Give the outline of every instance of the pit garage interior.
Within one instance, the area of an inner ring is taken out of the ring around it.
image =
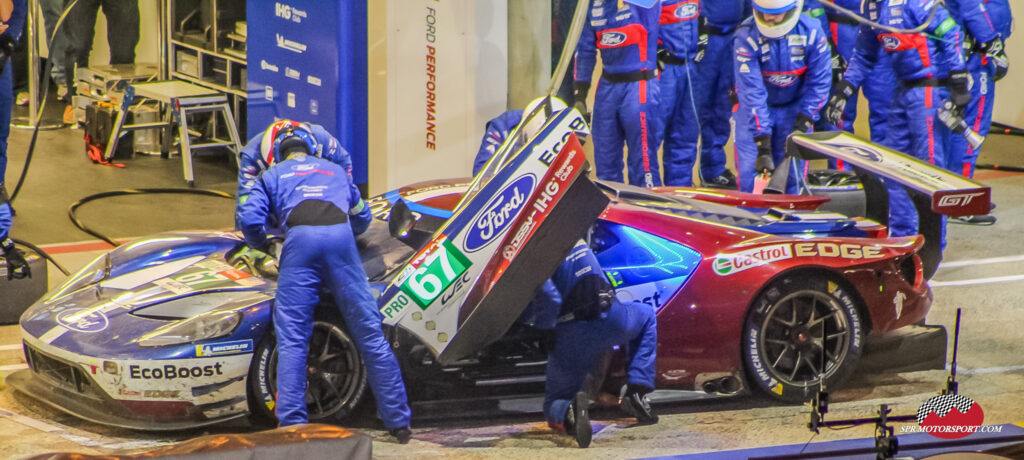
[[[552,68],[550,0],[370,1],[352,8],[363,20],[365,70],[363,163],[359,163],[367,198],[418,181],[467,176],[486,121],[507,109],[520,108],[547,91]],[[659,391],[651,395],[660,423],[643,427],[616,408],[597,405],[592,410],[593,442],[588,450],[577,449],[574,440],[549,429],[540,411],[542,396],[467,402],[454,398],[413,405],[413,441],[399,446],[376,418],[369,400],[342,426],[366,437],[361,453],[383,458],[778,458],[827,450],[850,451],[838,458],[874,458],[874,423],[821,428],[816,435],[808,430],[811,404],[782,404],[749,387],[736,395]],[[1023,315],[1018,303],[1024,296],[1024,247],[1020,244],[1024,218],[1024,175],[1013,169],[1024,167],[1020,135],[998,134],[993,127],[978,163],[1011,168],[978,170],[974,180],[990,189],[998,222],[991,226],[950,224],[943,260],[929,283],[934,300],[924,324],[945,327],[949,340],[927,342],[930,356],[946,361],[944,368],[904,371],[918,364],[900,353],[919,353],[913,346],[881,348],[865,360],[870,370],[859,370],[831,393],[826,420],[874,418],[884,403],[893,415],[916,414],[923,402],[946,389],[958,308],[961,312],[955,377],[960,391],[984,409],[984,426],[1002,426],[998,433],[976,433],[966,438],[1024,436],[1024,360],[1021,353]],[[148,193],[109,197],[82,203],[83,198],[116,190],[188,188],[176,144],[170,156],[136,152],[111,159],[124,167],[96,164],[86,154],[84,125],[60,126],[65,105],[55,102],[56,88],[51,86],[39,116],[42,127],[36,134],[29,123],[34,105],[16,106],[8,147],[7,186],[9,193],[29,165],[14,205],[17,213],[11,235],[42,248],[71,273],[111,249],[111,245],[76,227],[68,217],[69,207],[77,203],[76,217],[89,228],[120,243],[168,231],[233,231],[235,200],[209,195]],[[113,427],[81,419],[45,405],[5,384],[3,378],[28,368],[19,324],[0,325],[0,458],[20,459],[53,452],[128,456],[181,445],[203,436],[251,435],[266,427],[254,427],[243,418],[195,429],[148,431]],[[166,15],[185,5],[203,15],[221,9],[258,7],[278,37],[292,33],[320,36],[296,27],[316,28],[315,2],[199,1],[140,2],[142,32],[135,61],[165,66],[181,52],[204,59],[204,50],[160,38]],[[452,54],[439,62],[437,96],[447,104],[444,136],[433,149],[423,147],[422,93],[423,31],[431,27],[426,39]],[[237,163],[228,148],[197,149],[193,159],[194,187],[233,196],[237,188]],[[912,447],[940,441],[926,433],[902,434],[917,421],[891,422],[905,456],[916,458],[962,450],[986,450],[1010,458],[1024,458],[1021,438],[967,446]],[[1024,71],[1013,65],[1008,76],[997,85],[994,121],[1024,127],[1024,93],[1017,90]],[[246,127],[245,98],[263,100],[266,90],[253,86],[254,65],[272,66],[266,58],[250,59],[248,90],[228,91],[236,124]],[[91,63],[101,65],[107,62],[104,18],[100,16]],[[46,281],[49,290],[60,286],[67,277],[50,263]],[[327,51],[345,55],[346,38],[329,34]],[[1011,60],[1024,46],[1024,35],[1016,34],[1006,42]],[[347,109],[325,99],[318,110],[344,117]],[[196,130],[225,130],[200,117]],[[242,143],[262,129],[250,125],[240,133]],[[273,450],[253,450],[256,458],[276,458]],[[179,75],[178,79],[202,86],[202,78]],[[246,65],[244,58],[228,58],[225,65]],[[41,56],[46,57],[45,41],[37,34]],[[868,132],[866,122],[858,119],[857,132]],[[1024,13],[1020,3],[1013,3],[1014,13]],[[294,14],[279,24],[284,10]],[[280,93],[274,103],[289,104]],[[590,144],[583,146],[592,160]]]

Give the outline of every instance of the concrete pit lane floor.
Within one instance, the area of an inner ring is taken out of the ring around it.
[[[662,421],[654,426],[637,426],[614,409],[594,411],[594,442],[589,450],[578,450],[568,437],[550,432],[537,412],[520,415],[468,416],[452,409],[419,411],[413,425],[416,434],[410,445],[396,445],[369,415],[352,424],[375,437],[374,454],[382,458],[636,458],[870,437],[873,429],[868,426],[836,431],[826,430],[814,437],[806,428],[809,407],[777,404],[755,394],[728,398],[702,398],[656,406]],[[1024,249],[1019,235],[1024,225],[1024,175],[982,170],[977,179],[992,187],[999,222],[990,228],[950,224],[945,263],[932,282],[935,300],[927,323],[947,326],[950,348],[956,307],[964,310],[959,356],[960,391],[982,405],[987,426],[1024,421],[1024,355],[1020,345],[1024,336],[1024,310],[1019,307],[1024,294]],[[64,130],[40,133],[40,148],[19,202],[15,235],[41,245],[92,240],[69,224],[64,214],[68,204],[88,194],[123,187],[183,186],[179,160],[137,156],[123,169],[90,165],[82,154],[81,130]],[[251,430],[244,423],[236,422],[189,432],[147,433],[99,426],[48,408],[0,383],[0,459],[19,458],[47,452],[118,453],[138,452],[205,434]],[[82,216],[117,239],[176,229],[218,229],[230,227],[232,203],[211,198],[141,196],[91,204]],[[897,414],[910,414],[943,387],[947,373],[936,370],[893,374],[859,374],[834,394],[828,419],[870,417],[881,403],[889,404]],[[234,167],[217,154],[197,157],[197,185],[233,192]],[[0,379],[25,366],[17,325],[0,326]],[[996,136],[989,140],[981,162],[1024,165],[1024,159],[1014,157],[1015,138]],[[14,181],[21,168],[30,132],[14,129],[11,139],[11,164],[7,177]],[[58,259],[72,271],[101,252],[87,246],[65,246]],[[519,406],[538,411],[540,400],[521,402]],[[51,268],[51,287],[63,277]]]

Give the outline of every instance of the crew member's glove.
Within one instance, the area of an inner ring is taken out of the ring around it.
[[[573,106],[582,114],[589,124],[591,119],[591,117],[586,104],[586,100],[590,87],[590,82],[574,82],[573,87]]]
[[[699,18],[698,32],[697,51],[693,62],[702,62],[706,54],[710,36],[709,29],[707,25],[707,18],[701,15]]]
[[[0,35],[0,74],[2,72],[9,59],[13,57],[16,44],[15,40],[9,34]]]
[[[1004,42],[1002,38],[996,38],[986,46],[986,55],[993,63],[995,67],[995,72],[993,76],[993,81],[999,81],[1007,75],[1009,68],[1009,61],[1005,51]]]
[[[669,51],[664,48],[658,48],[656,58],[656,64],[659,74],[663,72],[667,65],[665,61],[666,57],[669,55]]]
[[[834,87],[830,98],[825,108],[825,115],[828,122],[838,127],[842,125],[842,120],[849,97],[853,95],[856,91],[852,84],[844,80],[840,80]]]
[[[971,99],[970,86],[971,88],[971,78],[969,73],[965,71],[956,71],[949,74],[950,99],[958,111],[962,112],[968,105]]]
[[[793,130],[793,134],[804,134],[812,131],[814,123],[813,118],[806,114],[802,113],[798,113],[795,119]]]
[[[6,260],[7,276],[7,280],[29,278],[31,277],[31,270],[29,265],[24,256],[23,252],[15,246],[14,242],[9,237],[5,237],[2,242],[2,249]]]
[[[833,85],[837,84],[843,80],[843,77],[848,66],[847,62],[837,51],[833,50],[831,60],[831,64],[833,79]]]
[[[775,170],[775,165],[773,159],[771,144],[771,136],[767,134],[762,134],[754,138],[758,153],[755,162],[755,172],[758,174],[768,174]]]

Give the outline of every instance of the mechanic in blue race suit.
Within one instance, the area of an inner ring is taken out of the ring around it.
[[[0,46],[0,187],[4,184],[6,175],[8,142],[14,98],[12,58],[15,46],[22,34],[26,21],[28,9],[27,0],[0,1]]]
[[[986,138],[991,124],[995,95],[995,83],[1006,75],[1009,69],[1009,61],[1004,49],[1005,41],[1012,32],[1012,14],[1008,0],[951,0],[946,3],[951,15],[965,32],[964,52],[967,57],[967,67],[972,77],[971,98],[964,112],[964,119],[968,127]],[[951,144],[946,163],[949,169],[969,178],[973,176],[980,149],[972,147],[964,137],[954,134],[951,139]],[[995,224],[996,216],[989,214],[972,216],[958,217],[956,222],[983,225]]]
[[[262,133],[251,138],[241,151],[238,178],[237,202],[244,205],[259,177],[274,161],[273,142],[279,132],[290,129],[297,129],[305,131],[313,141],[314,155],[325,159],[340,166],[346,171],[349,186],[353,191],[353,196],[359,196],[358,188],[352,179],[351,172],[352,164],[350,155],[326,129],[319,125],[299,122],[283,118],[273,123]],[[352,218],[350,223],[355,234],[359,235],[367,229],[372,219],[370,209],[361,198],[353,202],[351,209],[347,210]],[[235,220],[237,229],[241,229],[240,216],[236,211]]]
[[[880,48],[888,53],[893,70],[899,83],[896,87],[884,145],[939,167],[944,167],[952,133],[940,119],[938,110],[947,102],[962,110],[970,102],[969,77],[960,49],[962,44],[961,30],[940,1],[864,0],[861,15],[897,31],[881,30],[862,25],[854,53],[843,79],[834,88],[826,112],[830,122],[838,125],[849,99],[874,73]],[[902,185],[894,181],[886,181],[889,194],[889,227],[891,236],[918,235],[918,216],[916,208]],[[945,248],[945,217],[942,218],[940,248]],[[924,25],[922,33],[908,32]]]
[[[651,306],[637,302],[620,302],[593,252],[584,241],[579,241],[521,316],[520,321],[541,330],[553,330],[553,343],[549,347],[546,375],[545,399],[543,409],[549,425],[556,430],[563,430],[575,438],[581,448],[590,444],[591,432],[588,412],[589,398],[582,390],[586,376],[595,366],[600,356],[617,345],[626,345],[628,380],[620,407],[643,424],[657,423],[658,417],[653,413],[646,395],[654,389],[657,328],[655,312]]]
[[[746,192],[753,192],[755,175],[771,173],[784,156],[786,140],[790,134],[811,132],[827,99],[831,85],[831,54],[824,32],[819,21],[801,13],[803,0],[754,0],[754,17],[745,21],[736,32],[734,39],[734,64],[737,94],[739,102],[735,116],[736,134],[735,147],[740,189]],[[797,193],[797,175],[804,173],[793,160],[786,188],[787,193]]]
[[[321,283],[328,286],[365,364],[368,380],[377,403],[378,412],[386,427],[402,444],[410,440],[410,411],[399,365],[381,328],[382,320],[361,262],[347,211],[361,199],[357,189],[351,188],[348,172],[339,165],[314,155],[319,143],[303,128],[289,126],[278,130],[273,140],[271,165],[256,181],[245,202],[238,205],[238,213],[246,243],[257,250],[266,250],[268,222],[274,216],[285,230],[273,316],[278,352],[276,414],[281,426],[307,423],[306,393],[308,349]]]
[[[863,85],[863,92],[869,104],[869,116],[870,138],[873,142],[882,143],[885,138],[889,111],[893,98],[893,89],[897,83],[886,53],[880,50],[877,64],[871,77]],[[826,9],[827,30],[834,53],[839,57],[834,57],[833,66],[834,83],[840,82],[854,51],[861,23],[852,17],[832,9]],[[857,104],[858,94],[852,94],[842,115],[840,126],[833,127],[829,124],[828,129],[835,128],[854,133],[854,124],[857,114]],[[834,0],[835,4],[853,13],[860,12],[861,0]],[[831,164],[836,160],[829,160]],[[842,170],[842,163],[838,165]],[[827,120],[822,120],[827,124]]]
[[[699,40],[700,4],[698,0],[662,0],[659,27],[658,65],[661,70],[659,78],[661,120],[663,145],[662,160],[664,184],[676,186],[693,186],[692,172],[698,151],[699,130],[698,113],[695,107],[696,97],[693,86],[696,76],[694,61],[698,53]],[[705,176],[709,180],[718,174]]]
[[[729,188],[736,188],[736,178],[733,172],[726,168],[726,155],[724,149],[731,134],[730,121],[734,104],[730,96],[735,94],[732,39],[735,31],[742,21],[752,14],[751,0],[701,0],[700,34],[697,54],[694,59],[696,71],[693,84],[700,131],[700,173],[706,184]]]
[[[472,173],[475,177],[497,151],[516,127],[523,122],[523,118],[531,113],[540,104],[544,102],[546,98],[542,97],[529,102],[525,110],[509,110],[492,119],[486,124],[484,136],[477,154],[474,159]],[[558,112],[568,107],[561,99],[553,96],[550,100],[550,109],[552,113]],[[530,138],[535,135],[543,125],[544,118],[538,118],[534,126],[527,128],[526,138]],[[586,134],[577,132],[581,136]]]
[[[659,0],[593,0],[577,48],[574,72],[574,104],[583,114],[587,113],[586,102],[599,48],[604,69],[596,92],[591,125],[593,136],[596,173],[599,179],[623,182],[623,143],[628,147],[628,171],[630,184],[649,187],[662,185],[657,152],[660,142],[659,86],[656,81],[650,81],[656,77],[658,28],[660,12]]]
[[[0,246],[3,252],[3,257],[5,261],[7,278],[9,280],[31,277],[31,270],[21,250],[16,247],[14,241],[8,236],[13,223],[13,215],[11,207],[8,201],[7,194],[3,187],[0,183]]]

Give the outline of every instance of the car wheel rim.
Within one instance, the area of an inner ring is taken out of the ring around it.
[[[835,373],[843,363],[849,351],[850,326],[847,316],[838,302],[830,296],[818,291],[807,290],[793,293],[774,303],[766,313],[762,325],[763,333],[759,339],[759,345],[768,368],[772,375],[783,384],[801,387],[816,385],[821,375],[826,379]]]
[[[359,382],[364,377],[358,350],[354,343],[344,330],[333,324],[318,321],[314,324],[307,361],[307,386],[305,398],[309,420],[315,420],[329,417],[351,403],[359,391]],[[276,350],[269,363],[273,395],[277,395],[276,380],[277,355]]]

